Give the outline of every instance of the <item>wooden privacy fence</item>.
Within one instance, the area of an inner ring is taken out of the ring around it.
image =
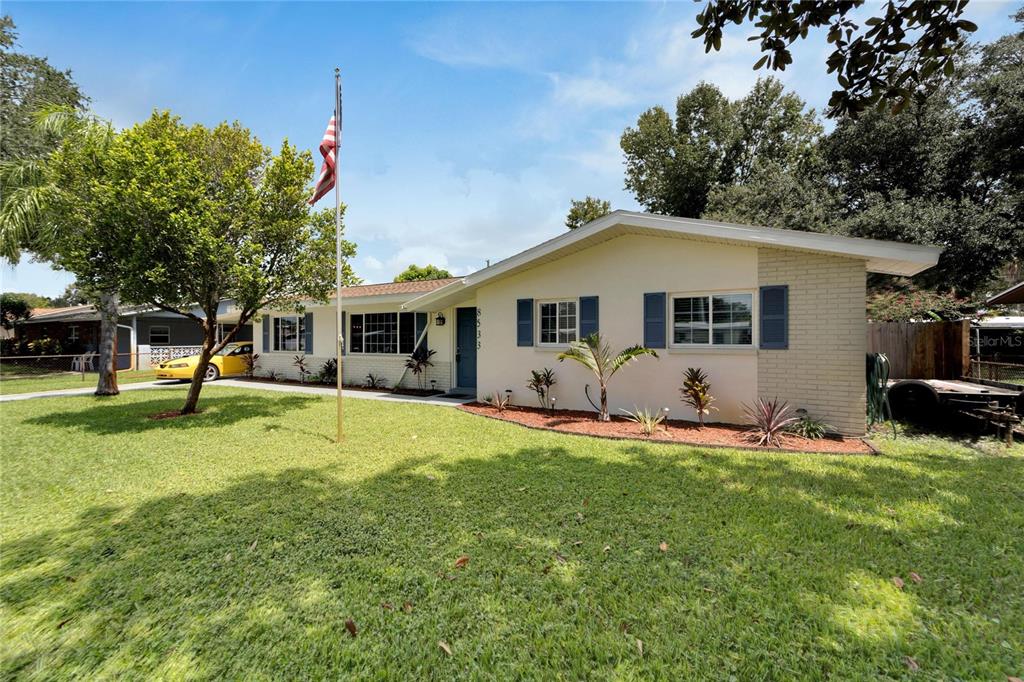
[[[889,359],[891,371],[890,379],[956,379],[969,374],[970,332],[969,320],[954,322],[868,322],[868,352],[885,353]]]

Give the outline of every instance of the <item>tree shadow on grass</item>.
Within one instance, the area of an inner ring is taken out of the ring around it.
[[[253,418],[284,415],[320,399],[314,396],[290,395],[256,395],[238,394],[229,396],[205,396],[199,402],[200,413],[166,419],[152,419],[154,415],[181,408],[183,396],[173,396],[141,401],[111,402],[109,398],[90,400],[83,409],[52,412],[26,419],[25,424],[83,430],[102,435],[163,430],[186,430],[207,428],[213,425],[222,426]]]
[[[305,468],[245,478],[211,494],[165,496],[131,507],[93,506],[71,526],[6,542],[0,590],[12,627],[3,667],[5,677],[80,677],[467,678],[659,678],[900,677],[908,672],[903,656],[913,656],[929,676],[989,678],[1018,673],[1012,648],[1021,644],[1020,625],[1013,622],[1024,580],[1019,558],[1022,505],[1008,505],[996,481],[1019,481],[1024,471],[1020,458],[935,459],[910,470],[833,458],[823,467],[800,466],[792,457],[731,456],[716,452],[630,445],[618,449],[623,458],[581,456],[586,448],[534,447],[486,458],[439,460],[427,452],[369,478],[346,482],[331,468]],[[914,570],[927,578],[900,591],[888,579]],[[1007,554],[1002,561],[978,555],[998,546]],[[350,617],[359,629],[355,639],[345,629]],[[451,645],[453,657],[441,653],[439,639]],[[454,567],[461,554],[470,557],[467,567]]]

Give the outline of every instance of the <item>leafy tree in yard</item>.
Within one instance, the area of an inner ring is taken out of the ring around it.
[[[308,181],[314,171],[310,155],[284,142],[276,156],[238,123],[207,128],[201,125],[187,126],[165,111],[124,132],[112,148],[106,170],[109,180],[101,189],[101,216],[94,240],[80,243],[71,269],[78,274],[103,275],[90,266],[108,252],[117,266],[116,279],[126,300],[185,315],[202,327],[204,339],[182,414],[194,413],[211,356],[221,350],[260,309],[297,308],[302,300],[325,301],[334,291],[334,212],[310,213]],[[223,299],[233,300],[239,321],[217,342],[218,306]],[[346,242],[343,252],[347,259],[355,254],[355,246]],[[343,281],[354,279],[346,262]],[[197,305],[204,316],[193,314],[192,307]]]
[[[0,327],[7,330],[11,330],[20,322],[27,320],[31,317],[33,307],[22,294],[12,293],[4,293],[0,295]]]
[[[65,106],[40,111],[35,119],[40,130],[60,141],[60,145],[45,158],[23,158],[0,161],[0,186],[4,192],[0,208],[0,255],[15,263],[20,259],[23,249],[61,268],[72,271],[98,293],[96,301],[100,317],[100,336],[96,395],[114,395],[118,393],[116,370],[116,338],[119,297],[117,278],[118,267],[109,250],[96,250],[86,272],[75,258],[82,244],[96,241],[101,221],[119,220],[124,216],[101,215],[100,198],[108,178],[106,168],[109,153],[116,136],[109,123],[88,115],[82,115]]]
[[[81,286],[77,282],[73,282],[67,285],[63,294],[51,299],[50,305],[54,307],[67,307],[87,304],[97,298],[96,292],[91,292]]]
[[[45,296],[32,293],[14,292],[6,292],[5,295],[13,296],[22,299],[28,304],[30,308],[45,307],[54,307],[51,299]]]
[[[10,16],[1,16],[0,21],[0,160],[7,161],[20,158],[40,158],[53,149],[60,139],[53,131],[42,130],[34,124],[33,118],[37,111],[46,106],[65,106],[80,112],[87,100],[72,79],[69,71],[60,71],[49,64],[46,58],[23,54],[15,51],[17,36],[14,23]]]
[[[566,227],[571,230],[603,217],[611,212],[611,205],[609,201],[592,197],[588,195],[582,200],[571,199],[570,208],[565,221]]]
[[[649,211],[693,218],[700,217],[706,209],[711,191],[716,187],[746,182],[760,167],[770,164],[784,171],[795,171],[813,160],[816,144],[823,131],[813,111],[805,112],[803,101],[794,94],[785,92],[778,79],[760,79],[747,96],[731,102],[714,85],[703,83],[678,98],[674,121],[662,107],[653,107],[639,117],[636,127],[627,128],[619,141],[626,158],[626,186]]]
[[[421,267],[411,263],[407,268],[396,276],[393,281],[396,282],[404,282],[442,279],[453,277],[449,271],[430,264]]]
[[[905,284],[876,292],[869,297],[867,304],[868,318],[874,321],[953,320],[963,319],[969,306],[967,301],[956,298],[953,294],[936,292]]]
[[[899,112],[866,111],[857,118],[842,118],[828,135],[806,135],[790,157],[775,153],[776,145],[755,149],[736,173],[725,150],[729,128],[735,128],[726,100],[701,86],[680,99],[691,98],[702,88],[699,132],[678,128],[689,134],[680,141],[665,112],[644,114],[643,119],[663,118],[659,133],[628,128],[622,137],[627,156],[627,185],[650,210],[692,216],[706,195],[700,218],[943,246],[939,265],[914,278],[918,286],[963,297],[980,296],[1006,287],[1024,262],[1024,116],[1024,32],[1018,31],[958,57],[963,66],[951,77],[935,72],[927,83],[932,95],[915,99]],[[906,285],[880,275],[871,275],[870,288],[881,292]],[[805,112],[810,130],[818,125],[811,112]],[[627,143],[643,142],[633,155]],[[1019,11],[1015,19],[1024,22],[1024,11]],[[703,159],[699,164],[684,161],[693,158]]]
[[[928,84],[929,77],[936,73],[953,74],[966,35],[978,29],[973,23],[960,18],[968,0],[940,2],[933,0],[901,0],[882,4],[884,10],[867,19],[863,30],[850,16],[852,11],[864,4],[863,0],[818,0],[814,2],[779,2],[775,0],[712,0],[697,16],[698,28],[691,35],[703,38],[706,52],[720,49],[724,29],[730,24],[754,23],[758,29],[762,56],[754,65],[755,70],[767,65],[772,70],[784,70],[792,61],[790,46],[799,39],[805,39],[810,29],[828,27],[827,42],[834,47],[826,62],[829,73],[835,72],[840,87],[832,93],[829,103],[829,116],[855,115],[875,105],[890,104],[898,111]]]

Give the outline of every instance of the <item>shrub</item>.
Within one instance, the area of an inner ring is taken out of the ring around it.
[[[318,373],[318,379],[321,383],[328,384],[335,384],[337,380],[338,367],[336,359],[330,358],[324,362]]]
[[[435,350],[428,349],[425,345],[421,345],[414,350],[407,358],[405,362],[405,367],[415,375],[420,389],[425,389],[425,375],[427,367],[434,366],[430,358],[437,353]]]
[[[820,420],[815,419],[809,416],[806,410],[802,409],[798,409],[795,413],[796,419],[785,429],[789,432],[804,438],[811,439],[818,439],[823,438],[826,434],[835,430],[832,426]]]
[[[542,408],[547,409],[551,408],[550,395],[550,388],[557,383],[552,369],[546,368],[543,371],[531,370],[531,379],[525,386],[532,390],[537,394],[539,403]]]
[[[253,377],[258,367],[259,354],[255,353],[244,354],[243,359],[245,363],[245,376],[249,377]]]
[[[625,418],[638,424],[645,436],[649,436],[653,435],[657,428],[667,417],[668,412],[667,408],[653,413],[646,407],[642,410],[634,405],[634,411],[622,410],[626,415]]]
[[[297,368],[299,375],[300,383],[305,383],[306,379],[311,373],[306,364],[306,357],[303,355],[296,355],[293,359],[293,365]]]
[[[617,371],[633,360],[643,355],[652,355],[657,358],[657,354],[654,350],[635,345],[624,349],[614,355],[610,346],[604,342],[599,333],[592,333],[580,341],[571,342],[569,350],[558,354],[559,361],[571,359],[580,363],[592,371],[597,379],[600,391],[600,406],[594,404],[589,395],[589,385],[584,387],[587,398],[599,413],[599,421],[610,421],[607,404],[607,384]]]
[[[500,391],[495,391],[488,397],[483,398],[485,403],[497,409],[500,414],[507,408],[511,397],[507,394],[503,395]]]
[[[60,342],[56,339],[48,337],[43,337],[29,342],[28,347],[29,353],[33,355],[57,355],[61,354],[62,348]]]
[[[781,447],[780,434],[790,425],[798,419],[793,414],[792,408],[785,401],[781,402],[777,397],[770,402],[758,397],[753,405],[742,405],[751,425],[750,432],[753,438],[757,438],[757,444],[763,446],[772,446]]]
[[[710,404],[716,400],[710,393],[710,383],[707,379],[707,375],[699,368],[688,368],[685,373],[682,387],[680,389],[682,401],[696,411],[700,428],[704,426],[705,415],[709,415],[711,410],[718,410]]]
[[[387,385],[387,381],[385,378],[373,373],[367,373],[365,385],[368,388],[385,388]]]
[[[271,369],[264,372],[264,378],[270,381],[276,381],[280,378],[278,374],[275,370]]]

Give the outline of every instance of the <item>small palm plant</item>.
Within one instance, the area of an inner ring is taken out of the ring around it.
[[[680,390],[682,401],[696,411],[700,428],[705,425],[704,418],[713,410],[718,410],[710,404],[716,400],[710,393],[710,383],[707,379],[707,374],[699,368],[688,368],[684,376],[683,384]]]
[[[537,395],[540,406],[544,409],[550,409],[550,388],[557,383],[553,370],[546,367],[543,371],[531,370],[531,378],[526,387],[534,391]]]
[[[610,421],[607,403],[607,384],[617,371],[635,359],[643,355],[651,355],[657,358],[657,354],[654,350],[637,345],[631,346],[615,354],[599,333],[594,333],[579,341],[572,342],[568,350],[557,355],[560,362],[566,359],[575,360],[592,371],[597,379],[600,392],[600,406],[594,405],[598,409],[600,421]],[[586,397],[590,400],[589,391]]]
[[[751,425],[749,430],[759,446],[772,446],[781,447],[780,436],[785,429],[798,420],[791,407],[784,401],[780,401],[777,397],[770,402],[758,397],[753,405],[742,405]]]

